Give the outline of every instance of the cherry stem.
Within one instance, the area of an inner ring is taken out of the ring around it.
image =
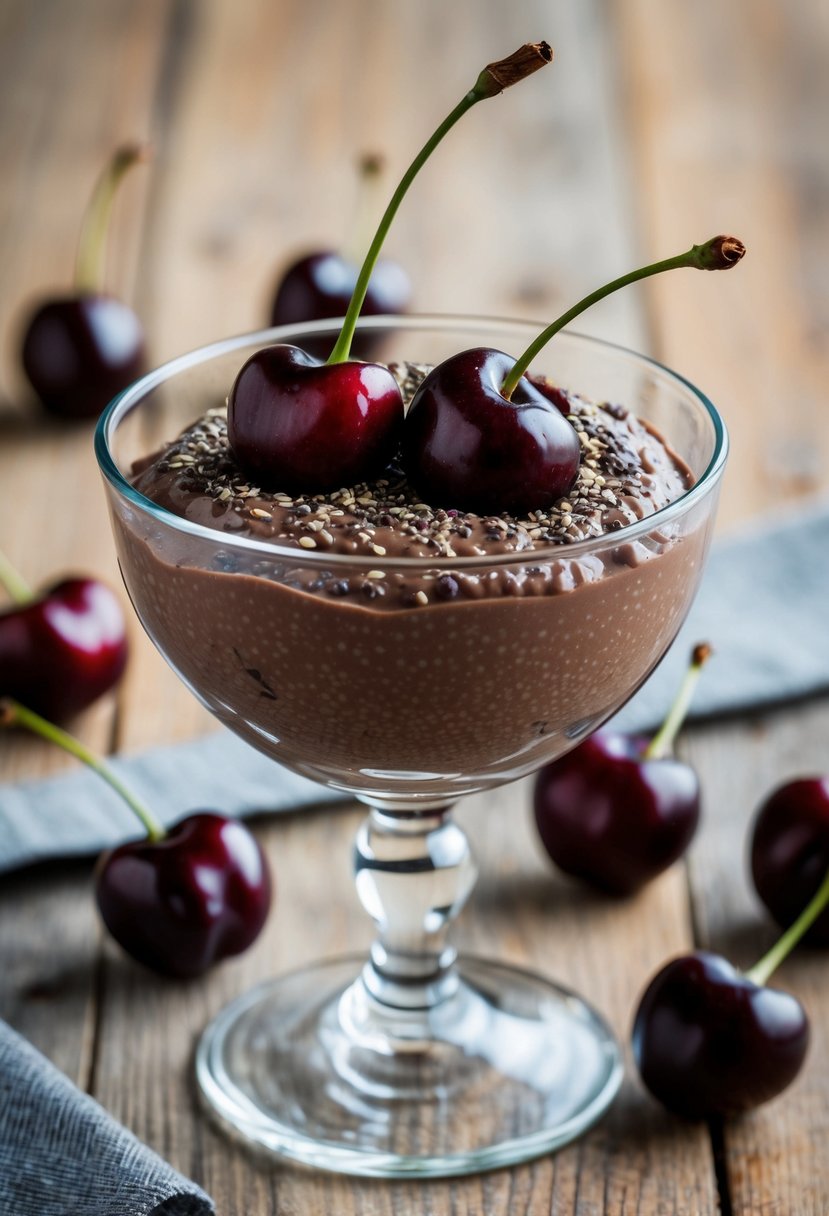
[[[114,199],[121,180],[133,165],[149,161],[149,149],[147,145],[129,144],[117,149],[97,180],[84,216],[75,263],[75,287],[80,292],[94,292],[100,290],[103,279],[105,240]]]
[[[353,219],[350,228],[353,235],[348,245],[343,251],[346,262],[357,263],[369,239],[373,212],[378,199],[378,192],[384,176],[384,162],[382,156],[368,152],[360,158],[358,169],[359,173],[358,187]]]
[[[481,100],[494,96],[521,80],[552,60],[552,50],[546,42],[525,45],[506,59],[489,65],[480,73],[474,86],[442,122],[409,166],[397,187],[382,217],[360,271],[338,339],[327,361],[329,365],[346,361],[350,353],[357,321],[366,296],[370,278],[388,231],[405,194],[425,162],[444,137],[466,112]]]
[[[12,699],[4,698],[0,701],[0,726],[5,727],[21,726],[50,742],[55,744],[82,762],[98,774],[127,804],[139,819],[146,831],[148,839],[152,842],[160,841],[166,834],[162,826],[146,807],[137,799],[104,762],[77,739],[54,724]]]
[[[5,589],[10,597],[16,604],[21,605],[28,603],[34,598],[31,589],[2,551],[0,551],[0,583]]]
[[[745,254],[745,246],[737,238],[719,235],[701,245],[695,245],[686,253],[651,264],[622,276],[591,293],[585,297],[542,331],[516,362],[504,380],[501,391],[502,396],[509,400],[516,387],[532,361],[553,336],[589,307],[618,290],[633,283],[669,270],[684,268],[711,270],[727,269],[736,264]]]
[[[711,647],[706,643],[699,643],[693,649],[690,663],[686,671],[675,699],[664,722],[643,753],[643,759],[658,760],[672,754],[676,737],[684,722],[703,668],[713,652]]]
[[[819,888],[798,917],[774,945],[746,974],[746,978],[760,986],[765,985],[773,973],[782,963],[802,938],[829,903],[829,873],[828,871]]]

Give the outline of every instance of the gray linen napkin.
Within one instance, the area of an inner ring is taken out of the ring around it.
[[[114,1120],[91,1098],[79,1090],[29,1043],[0,1020],[0,1216],[209,1216],[215,1211],[211,1200],[201,1189],[174,1170]]]
[[[717,651],[698,688],[692,712],[696,718],[760,708],[829,689],[829,642],[825,623],[829,607],[829,502],[821,502],[773,523],[758,523],[715,545],[699,594],[688,621],[664,662],[616,720],[625,730],[649,729],[661,719],[675,691],[694,642],[708,640]],[[115,761],[113,766],[166,823],[197,807],[213,807],[233,814],[291,809],[333,799],[338,796],[281,768],[224,730],[195,742]],[[0,788],[0,871],[47,857],[94,852],[136,833],[131,814],[94,774],[79,770],[68,776]]]

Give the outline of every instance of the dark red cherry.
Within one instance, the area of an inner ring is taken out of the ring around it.
[[[633,1052],[643,1083],[663,1105],[689,1119],[736,1114],[754,1108],[781,1093],[796,1077],[805,1059],[809,1040],[809,1022],[801,1003],[787,992],[758,985],[735,969],[725,958],[709,952],[697,952],[671,960],[651,981],[640,1002],[633,1027]]]
[[[785,928],[794,922],[820,886],[829,868],[829,777],[814,777],[791,781],[776,789],[759,808],[754,822],[751,844],[751,871],[757,893],[776,921]],[[802,939],[809,945],[829,946],[829,911],[824,910]]]
[[[435,506],[476,511],[483,514],[509,512],[517,514],[548,507],[568,492],[578,472],[580,445],[573,426],[539,389],[522,377],[509,401],[500,389],[515,361],[504,353],[489,349],[470,349],[451,357],[430,372],[414,396],[403,431],[403,463],[407,476],[421,497]]]
[[[344,316],[357,282],[360,267],[334,251],[322,251],[305,255],[288,267],[278,285],[272,307],[271,324],[276,326]],[[408,276],[401,266],[391,260],[380,259],[374,267],[361,310],[362,316],[403,314],[408,310],[411,300],[411,285]],[[381,341],[369,332],[363,333],[358,330],[351,348],[356,359],[369,359]],[[309,338],[303,339],[303,349],[321,360],[327,358],[334,344],[334,338]]]
[[[49,412],[66,419],[96,417],[114,397],[142,374],[145,368],[145,351],[143,330],[136,314],[124,303],[109,295],[86,293],[49,300],[41,304],[30,319],[24,335],[22,354],[23,367],[42,404]]]
[[[648,740],[607,731],[598,732],[538,773],[534,797],[535,818],[540,838],[553,861],[564,871],[614,895],[630,895],[682,856],[695,832],[700,816],[700,788],[694,769],[672,757],[644,759]]]
[[[326,366],[294,346],[275,345],[256,352],[241,369],[232,388],[228,405],[228,438],[233,454],[246,473],[265,486],[311,493],[361,482],[380,472],[396,452],[403,418],[403,405],[400,390],[392,374],[382,365],[349,361]]]
[[[73,578],[62,581],[35,598],[0,612],[0,695],[22,701],[46,717],[61,720],[85,708],[117,683],[125,668],[128,652],[125,622],[119,600],[107,586],[95,579]]]
[[[146,145],[128,144],[116,148],[98,179],[84,215],[76,261],[74,292],[45,299],[29,319],[22,344],[22,361],[25,372],[46,410],[65,419],[96,417],[108,403],[145,370],[144,332],[135,313],[124,303],[102,290],[105,244],[110,215],[120,182],[131,167],[150,158]]]
[[[256,939],[266,920],[271,902],[271,882],[266,858],[252,833],[240,821],[204,810],[191,814],[172,827],[160,841],[141,840],[125,844],[102,856],[95,876],[96,899],[104,923],[117,942],[136,960],[163,974],[186,978],[200,975],[220,959],[242,952]]]

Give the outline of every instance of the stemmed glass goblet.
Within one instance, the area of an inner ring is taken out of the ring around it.
[[[619,1049],[604,1021],[577,996],[542,977],[484,958],[457,958],[446,932],[474,886],[476,871],[469,843],[449,812],[457,798],[523,776],[574,746],[625,703],[663,656],[689,608],[703,568],[728,444],[723,424],[711,403],[686,380],[642,355],[568,332],[559,335],[532,369],[593,400],[619,402],[662,433],[694,474],[694,486],[671,505],[626,527],[590,540],[515,553],[421,559],[332,553],[214,530],[195,514],[178,515],[141,495],[132,484],[133,464],[148,456],[149,432],[170,439],[210,408],[220,408],[242,361],[267,342],[335,339],[338,322],[318,322],[235,337],[183,356],[139,380],[109,406],[95,435],[121,568],[136,613],[168,663],[218,719],[272,758],[334,790],[348,791],[371,808],[354,845],[356,892],[378,929],[368,960],[340,959],[267,981],[226,1008],[205,1031],[197,1051],[197,1078],[206,1103],[228,1129],[263,1149],[310,1165],[355,1174],[395,1177],[462,1174],[524,1160],[566,1143],[595,1121],[611,1101],[622,1078]],[[469,345],[521,351],[538,330],[534,324],[473,318],[378,318],[361,321],[389,359],[432,364]],[[358,598],[331,591],[343,581],[371,590]]]

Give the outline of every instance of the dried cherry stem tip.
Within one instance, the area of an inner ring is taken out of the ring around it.
[[[480,101],[497,95],[552,61],[553,53],[546,41],[533,44],[527,44],[503,60],[490,64],[481,71],[474,85],[434,132],[403,175],[384,213],[361,268],[346,314],[341,332],[327,362],[333,364],[346,361],[349,356],[358,318],[363,305],[371,276],[386,236],[402,200],[420,169],[444,137],[466,112]]]
[[[133,166],[151,160],[151,150],[149,145],[141,143],[129,143],[118,148],[102,172],[95,186],[84,216],[75,264],[75,287],[80,292],[95,292],[102,289],[105,241],[113,202],[122,178]]]
[[[737,264],[746,252],[745,246],[739,239],[732,236],[719,235],[700,245],[695,245],[685,253],[646,266],[622,276],[589,294],[542,331],[516,362],[505,379],[500,392],[508,400],[534,358],[552,337],[579,315],[597,302],[620,289],[633,283],[669,270],[684,268],[692,268],[704,270],[726,270]]]
[[[745,973],[749,980],[761,986],[765,985],[773,973],[778,968],[824,910],[829,904],[829,871],[818,889],[799,916],[774,945],[752,968]]]
[[[10,698],[0,698],[0,727],[22,727],[58,746],[82,762],[98,774],[127,804],[142,824],[149,840],[155,842],[164,838],[166,834],[162,826],[155,817],[120,780],[104,762],[76,738],[33,711]]]
[[[504,59],[487,65],[480,74],[474,88],[479,97],[489,97],[494,96],[524,79],[553,61],[553,50],[545,40],[537,43],[526,44]]]
[[[711,646],[707,643],[698,643],[693,649],[690,662],[683,679],[676,697],[663,724],[644,752],[643,758],[651,760],[662,759],[672,754],[676,737],[685,719],[695,691],[702,669],[713,653]]]

